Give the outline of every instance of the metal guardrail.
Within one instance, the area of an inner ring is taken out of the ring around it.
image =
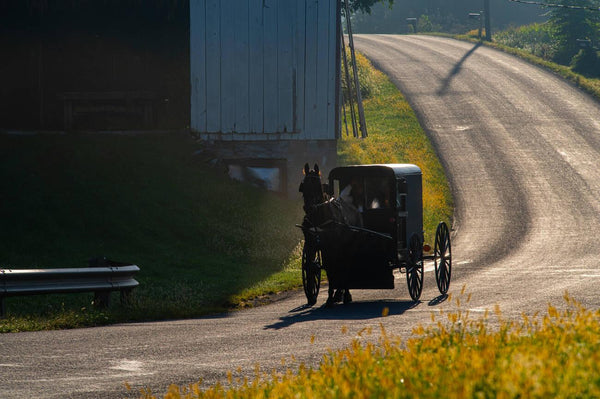
[[[0,268],[0,317],[4,317],[5,311],[4,298],[8,297],[41,294],[95,292],[94,305],[100,307],[105,307],[109,305],[110,291],[120,291],[122,304],[126,302],[131,291],[140,284],[133,277],[141,269],[136,265],[116,262],[104,259],[94,259],[90,261],[90,267],[80,268],[34,269],[6,269]]]

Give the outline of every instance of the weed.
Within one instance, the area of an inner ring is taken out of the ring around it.
[[[566,294],[563,310],[549,305],[546,315],[538,316],[524,316],[517,322],[503,320],[500,310],[495,310],[495,323],[490,323],[490,314],[478,319],[472,318],[466,309],[438,315],[432,327],[416,327],[413,336],[405,341],[390,335],[382,328],[379,339],[356,339],[345,349],[329,353],[315,370],[301,365],[298,370],[269,375],[258,373],[253,380],[238,381],[239,385],[226,388],[218,384],[203,391],[197,383],[184,388],[172,384],[164,398],[277,398],[300,397],[338,398],[342,397],[365,398],[402,398],[557,397],[598,397],[600,393],[600,311],[588,311]],[[156,397],[143,391],[142,397],[147,399]]]

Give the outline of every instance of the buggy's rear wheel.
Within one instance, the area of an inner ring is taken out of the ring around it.
[[[434,255],[435,273],[437,285],[441,294],[446,294],[449,288],[451,278],[452,258],[451,244],[449,230],[445,222],[440,222],[437,228],[435,238]]]
[[[419,235],[415,233],[411,237],[409,242],[408,255],[406,270],[407,282],[410,296],[414,301],[418,301],[421,295],[423,287],[423,276],[424,272],[423,261],[423,242]]]
[[[321,277],[321,253],[313,245],[305,243],[303,248],[302,259],[302,278],[304,291],[309,305],[310,307],[316,303],[320,287]]]

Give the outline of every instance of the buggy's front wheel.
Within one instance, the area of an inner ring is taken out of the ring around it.
[[[316,303],[320,287],[321,277],[321,253],[315,246],[305,243],[303,248],[302,259],[302,278],[304,291],[309,305],[310,307]]]
[[[414,301],[418,301],[421,295],[423,287],[423,277],[424,273],[423,260],[423,242],[419,235],[415,233],[411,237],[409,241],[408,256],[406,268],[407,283],[410,296]]]

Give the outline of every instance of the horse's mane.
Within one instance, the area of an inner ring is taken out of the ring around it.
[[[304,171],[305,176],[303,181],[300,185],[299,191],[303,193],[305,216],[305,223],[312,227],[323,225],[330,221],[355,226],[362,226],[362,218],[359,212],[351,205],[338,198],[332,197],[324,190],[321,181],[320,172],[317,164],[315,164],[314,169],[310,169],[308,164],[305,164]]]

